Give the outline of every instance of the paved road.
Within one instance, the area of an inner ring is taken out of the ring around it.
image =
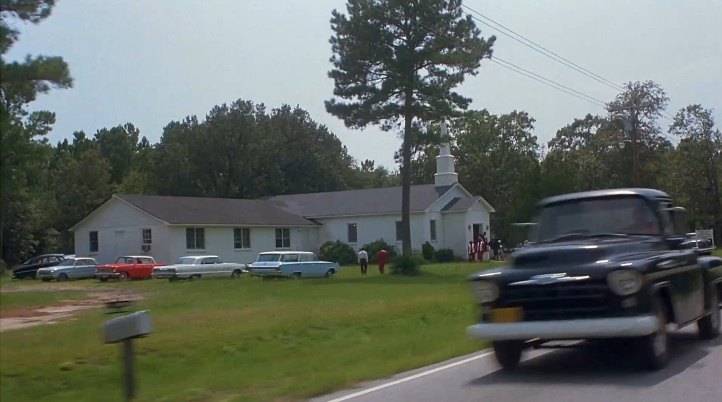
[[[492,354],[485,351],[402,374],[380,381],[364,384],[356,388],[317,398],[312,402],[424,402],[453,402],[462,401],[491,402],[713,402],[722,401],[722,337],[712,341],[698,341],[695,331],[690,330],[671,334],[671,360],[669,366],[657,373],[640,370],[629,344],[583,344],[579,347],[573,348],[532,351],[515,372],[500,372]]]

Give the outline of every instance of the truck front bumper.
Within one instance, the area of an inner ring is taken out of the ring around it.
[[[526,340],[539,338],[546,340],[560,340],[606,338],[640,337],[652,334],[659,328],[659,322],[656,316],[642,316],[590,319],[543,321],[533,321],[509,323],[481,323],[469,326],[466,330],[468,335],[474,339],[493,340]]]

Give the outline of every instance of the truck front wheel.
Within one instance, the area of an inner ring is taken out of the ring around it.
[[[522,352],[524,345],[522,341],[494,341],[492,343],[496,359],[503,369],[508,370],[512,370],[517,367],[520,361]]]
[[[654,306],[654,313],[658,320],[658,329],[653,333],[639,339],[640,345],[639,349],[642,354],[642,360],[646,368],[650,370],[659,370],[667,365],[669,358],[669,341],[666,327],[667,325],[667,316],[664,310],[662,299],[656,299]]]

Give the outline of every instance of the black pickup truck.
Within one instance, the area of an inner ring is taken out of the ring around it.
[[[530,245],[516,251],[511,257],[507,266],[480,272],[470,277],[472,292],[479,307],[479,322],[466,328],[472,338],[491,341],[498,361],[505,370],[516,367],[525,348],[556,340],[625,339],[636,343],[642,363],[649,369],[661,369],[669,359],[667,329],[696,323],[701,338],[709,339],[718,336],[720,329],[720,301],[722,297],[722,258],[701,255],[683,245],[687,228],[685,210],[674,205],[670,196],[661,191],[650,189],[614,189],[569,194],[547,198],[539,202],[530,233]]]

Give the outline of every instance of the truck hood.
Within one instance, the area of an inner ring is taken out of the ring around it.
[[[658,255],[660,251],[665,249],[664,243],[658,238],[640,236],[633,238],[591,239],[552,243],[543,243],[520,249],[513,254],[511,267],[520,269],[537,268],[545,266],[555,266],[584,265],[596,263],[613,263],[639,259],[651,255]]]
[[[604,278],[612,270],[620,268],[621,264],[628,263],[630,268],[644,270],[651,262],[650,257],[658,256],[667,248],[662,239],[639,236],[638,238],[592,239],[581,241],[575,241],[537,244],[517,250],[511,257],[511,263],[504,267],[482,271],[473,275],[470,279],[491,279],[502,282],[511,282],[525,280],[537,275],[556,274],[562,274],[568,276],[589,276],[591,280]]]

